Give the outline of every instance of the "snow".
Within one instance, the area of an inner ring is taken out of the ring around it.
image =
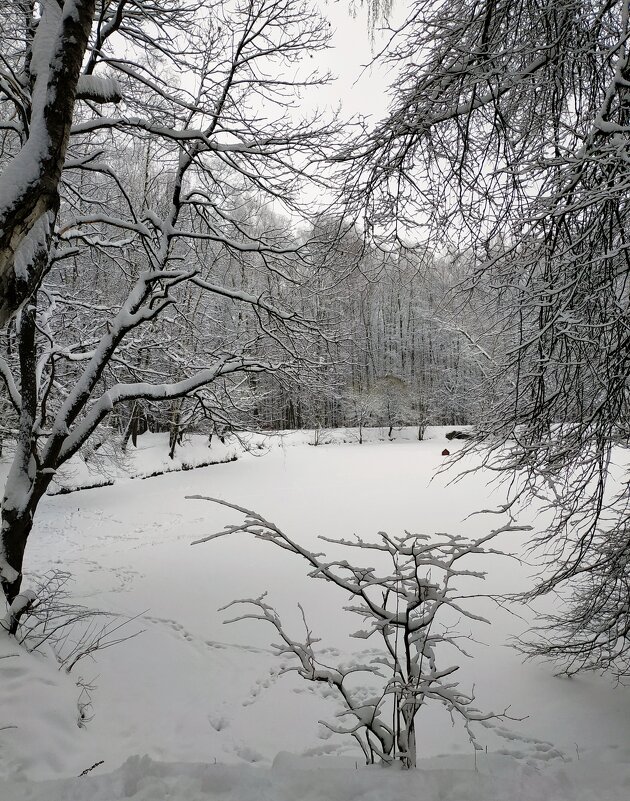
[[[36,29],[35,39],[32,50],[30,69],[32,76],[42,81],[35,91],[44,94],[47,86],[50,63],[54,53],[58,49],[62,17],[62,11],[58,3],[53,0],[45,0],[42,4],[42,13]]]
[[[611,779],[621,787],[627,779],[627,769],[621,764],[611,763],[593,772],[593,765],[577,762],[571,771],[563,767],[544,775],[528,768],[513,769],[513,760],[499,756],[485,758],[485,768],[476,772],[460,758],[427,760],[420,770],[413,773],[383,771],[378,768],[361,769],[328,761],[285,759],[280,755],[271,769],[204,764],[178,764],[157,762],[147,757],[133,757],[113,773],[105,776],[87,776],[68,781],[47,782],[36,784],[6,783],[7,798],[16,801],[111,801],[118,799],[135,799],[139,801],[215,801],[272,801],[326,801],[399,801],[403,799],[454,801],[549,801],[553,799],[573,799],[577,801],[593,801],[593,788],[598,787],[597,801],[627,800],[628,786],[618,792],[611,788]]]
[[[43,214],[39,217],[21,243],[16,252],[14,259],[14,272],[18,279],[25,282],[29,281],[30,270],[38,250],[45,246],[49,235],[52,222],[52,212],[48,212]]]
[[[33,590],[29,588],[16,596],[7,611],[5,618],[0,621],[0,627],[9,632],[12,622],[16,616],[20,616],[36,599],[36,595]]]
[[[0,798],[9,801],[112,801],[125,798],[178,801],[250,799],[328,801],[416,798],[426,801],[627,801],[630,795],[630,698],[626,689],[598,676],[556,679],[550,666],[522,659],[508,644],[540,610],[517,609],[522,620],[482,597],[466,604],[493,625],[466,621],[478,641],[465,644],[473,659],[459,659],[462,688],[474,688],[480,709],[504,709],[524,721],[511,723],[502,738],[482,730],[479,737],[489,748],[474,755],[465,734],[442,709],[428,706],[420,712],[418,737],[419,769],[409,773],[365,767],[352,740],[325,731],[318,720],[333,721],[336,709],[330,688],[315,692],[295,674],[281,675],[282,665],[270,648],[273,632],[249,619],[224,627],[228,614],[216,612],[235,598],[266,596],[290,631],[304,635],[298,601],[331,669],[371,643],[347,638],[357,627],[352,615],[340,612],[348,597],[312,579],[295,556],[239,534],[192,547],[189,543],[242,520],[234,510],[202,501],[184,501],[186,495],[212,495],[258,511],[308,547],[338,557],[344,547],[316,539],[319,533],[331,538],[372,537],[379,531],[482,535],[499,524],[495,515],[468,516],[469,512],[501,502],[501,489],[487,486],[487,476],[477,472],[454,484],[435,470],[443,466],[444,430],[431,430],[428,442],[414,442],[415,431],[398,432],[390,443],[382,430],[366,432],[370,441],[359,447],[352,431],[289,434],[268,444],[259,436],[250,436],[248,453],[233,438],[224,445],[198,436],[176,453],[179,464],[238,455],[238,461],[134,482],[117,471],[115,485],[43,499],[27,554],[28,569],[39,575],[54,567],[71,571],[73,601],[134,618],[125,628],[136,637],[79,662],[70,675],[57,671],[50,655],[23,652],[5,635],[0,636],[0,730],[0,749]],[[473,556],[469,568],[487,570],[486,590],[506,593],[526,586],[532,567],[494,556],[481,566]],[[149,473],[170,465],[164,435],[143,435],[125,466],[132,473]],[[93,719],[77,726],[81,689],[74,684],[79,677],[93,687],[88,693]],[[57,478],[69,485],[90,480],[86,466],[75,457],[73,472]],[[506,535],[502,548],[523,553],[524,533]],[[536,509],[523,510],[518,523],[535,524]],[[453,664],[453,653],[438,654],[438,668]],[[85,776],[78,775],[103,760]]]

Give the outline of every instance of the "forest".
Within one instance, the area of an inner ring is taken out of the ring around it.
[[[0,795],[20,801],[23,792],[1,782],[43,780],[41,798],[51,798],[47,780],[68,779],[87,759],[93,796],[161,799],[179,776],[183,797],[215,798],[223,783],[237,799],[249,798],[257,781],[271,781],[284,747],[257,722],[269,774],[225,773],[217,788],[202,775],[166,771],[158,788],[159,761],[210,763],[206,754],[151,742],[109,751],[121,732],[91,719],[100,684],[72,669],[90,662],[125,684],[134,669],[107,660],[152,640],[132,623],[198,633],[200,648],[223,639],[198,613],[194,586],[206,586],[204,599],[244,626],[231,669],[267,687],[256,671],[299,676],[318,699],[335,696],[339,711],[324,736],[351,742],[334,752],[305,739],[301,753],[404,768],[377,787],[385,800],[414,794],[411,776],[441,767],[420,760],[460,751],[445,736],[434,754],[419,732],[426,705],[442,707],[462,730],[477,774],[495,777],[458,796],[457,762],[448,764],[449,790],[428,789],[426,799],[587,799],[599,788],[622,800],[630,779],[627,734],[609,708],[630,711],[630,555],[628,445],[630,434],[630,246],[626,241],[630,135],[629,0],[481,0],[7,0],[0,17],[0,579],[4,596],[0,627],[0,771]],[[613,736],[590,736],[592,786],[572,773],[560,797],[556,764],[582,761],[568,727],[554,734],[517,727],[530,713],[501,696],[476,699],[477,676],[503,657],[476,657],[480,623],[490,623],[495,650],[510,646],[510,675],[526,660],[535,695],[549,677],[575,678]],[[49,741],[53,713],[22,710],[48,670],[69,675],[47,697],[79,697],[78,729],[95,729],[94,746],[67,745],[78,757],[70,764],[20,740],[21,717],[31,720],[37,743]],[[327,605],[342,592],[337,607],[363,620],[353,639],[370,640],[368,650],[320,650],[318,629],[337,618]],[[160,593],[148,590],[130,545],[136,534],[175,564]],[[210,659],[207,679],[224,687],[207,700],[212,738],[227,727],[238,704]],[[345,799],[340,784],[320,791],[321,770],[289,763],[286,771],[313,771],[299,798]],[[507,753],[539,777],[522,797],[513,789],[523,776],[500,761]],[[128,796],[114,795],[118,764],[144,752],[151,764],[127,766]],[[335,100],[334,58],[341,59],[353,89]],[[503,586],[494,558],[515,559],[513,586]],[[269,599],[275,590],[300,614],[295,621]],[[472,647],[471,682],[453,678]],[[243,737],[232,750],[247,763],[255,747]],[[289,782],[265,792],[273,799],[295,798]],[[272,652],[284,667],[267,667],[270,645],[258,629],[273,631]],[[249,558],[272,570],[263,587]],[[485,733],[520,745],[517,752],[480,736]],[[172,547],[195,543],[191,564]],[[58,786],[59,797],[84,799],[72,786]],[[312,577],[320,600],[309,610]],[[369,782],[349,797],[369,798]],[[146,702],[132,716],[152,718]],[[114,709],[114,688],[102,691]],[[196,708],[192,691],[181,707]],[[24,665],[12,681],[13,659]]]

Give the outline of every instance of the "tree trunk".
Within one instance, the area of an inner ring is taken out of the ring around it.
[[[34,456],[32,452],[34,441],[22,446],[24,453],[18,458],[17,454],[7,479],[5,494],[2,502],[0,536],[0,553],[3,557],[0,563],[0,582],[9,606],[21,591],[23,560],[28,539],[32,529],[35,512],[53,477],[54,470],[42,472],[34,470]]]
[[[139,432],[139,425],[142,418],[143,412],[142,406],[136,401],[133,404],[131,414],[123,434],[121,446],[123,452],[126,450],[129,439],[131,439],[133,447],[137,447],[137,439]]]
[[[40,26],[45,38],[48,28],[55,37],[50,43],[45,39],[40,42],[36,32],[34,45],[41,48],[51,44],[48,62],[35,78],[39,91],[33,92],[36,102],[31,110],[31,133],[12,163],[13,168],[1,184],[0,193],[4,196],[0,207],[0,325],[4,325],[36,287],[42,276],[41,268],[47,268],[47,260],[38,260],[26,282],[20,281],[14,269],[14,257],[20,246],[37,223],[50,213],[55,219],[59,205],[58,185],[62,170],[72,122],[77,84],[92,24],[95,8],[95,0],[77,0],[73,7],[74,13],[63,15],[58,8],[53,11],[61,18],[56,29],[49,17],[55,4],[45,4]],[[48,233],[40,238],[40,245],[48,249],[52,224],[50,219]],[[40,85],[47,80],[47,86]],[[48,144],[42,148],[42,141]]]
[[[23,558],[26,542],[31,530],[34,510],[50,479],[44,481],[40,494],[36,493],[37,470],[36,443],[34,429],[37,406],[37,393],[35,333],[36,329],[35,314],[36,297],[31,303],[21,310],[19,324],[20,336],[19,349],[21,384],[21,403],[19,429],[13,461],[6,482],[2,507],[0,538],[0,579],[7,601],[11,603],[20,590]]]
[[[402,720],[402,727],[399,733],[398,740],[398,744],[402,765],[407,769],[416,768],[416,749],[415,726],[415,715],[417,711],[415,704],[405,705],[403,700],[403,707],[400,713]]]
[[[2,509],[2,538],[5,558],[9,565],[16,571],[17,577],[13,580],[2,577],[2,588],[8,604],[10,605],[21,590],[23,561],[26,544],[33,525],[33,513],[29,507],[26,511],[18,512],[12,509]]]
[[[20,593],[22,581],[22,570],[25,548],[32,528],[35,511],[54,474],[54,469],[48,469],[38,461],[36,426],[38,402],[36,332],[36,308],[37,298],[35,294],[19,313],[19,332],[20,388],[21,402],[19,428],[13,460],[8,474],[2,501],[0,535],[0,583],[9,606]],[[24,604],[10,620],[11,632],[15,632],[20,616],[28,606]]]
[[[181,400],[177,400],[172,403],[169,436],[169,456],[172,460],[174,457],[177,444],[181,441],[180,436]]]
[[[407,726],[407,755],[405,759],[405,766],[409,769],[416,768],[416,748],[415,725],[415,720],[413,714],[409,720]]]

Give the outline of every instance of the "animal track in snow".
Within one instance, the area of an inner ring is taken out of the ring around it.
[[[225,716],[208,715],[208,720],[211,726],[218,732],[219,732],[229,727],[230,722]]]
[[[245,651],[251,653],[269,654],[270,650],[251,646],[238,644],[226,643],[202,638],[193,634],[184,628],[184,626],[177,621],[172,619],[148,615],[143,615],[141,618],[151,623],[158,624],[170,629],[182,639],[192,644],[199,646],[203,646],[215,650],[232,650]]]
[[[242,702],[242,706],[248,706],[254,703],[260,694],[262,689],[266,689],[276,682],[280,674],[278,669],[271,668],[268,673],[267,677],[257,680],[252,688],[248,697]]]

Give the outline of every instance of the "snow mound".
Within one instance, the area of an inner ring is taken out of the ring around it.
[[[325,758],[310,760],[285,754],[279,756],[272,769],[241,766],[155,762],[148,757],[132,757],[113,773],[25,784],[20,782],[0,782],[0,797],[14,801],[147,801],[294,801],[397,801],[401,799],[418,799],[422,801],[558,801],[568,799],[575,801],[627,801],[630,793],[630,763],[599,764],[586,761],[568,763],[544,770],[497,755],[484,755],[477,770],[472,767],[470,757],[453,756],[423,761],[416,771],[407,772],[360,766],[348,767],[348,761]]]
[[[80,765],[84,731],[79,726],[80,715],[78,705],[81,691],[70,676],[57,670],[57,663],[53,656],[27,652],[3,631],[0,631],[0,774],[20,779],[67,774],[69,766]],[[0,798],[9,801],[13,796],[0,790]]]

